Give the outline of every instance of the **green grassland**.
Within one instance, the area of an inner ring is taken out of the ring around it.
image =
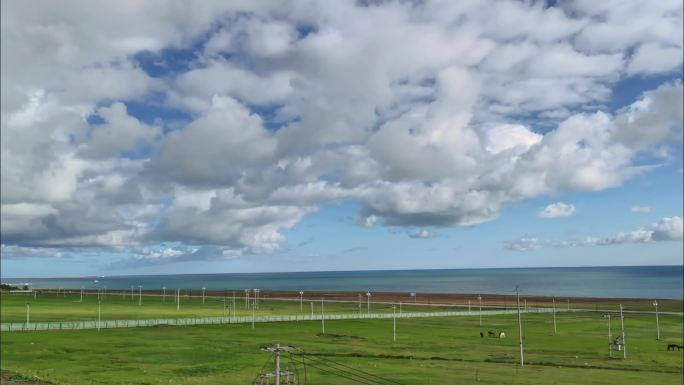
[[[215,317],[232,315],[233,297],[206,297],[203,304],[201,296],[180,296],[181,305],[178,311],[173,295],[168,294],[165,298],[159,295],[143,295],[140,306],[138,296],[108,294],[101,302],[101,319],[137,319]],[[30,304],[30,321],[35,322],[58,321],[97,320],[98,296],[92,293],[83,297],[82,303],[79,294],[58,295],[54,294],[28,295],[19,295],[3,294],[0,298],[0,322],[24,322],[26,318],[26,304]],[[300,303],[297,299],[287,301],[263,298],[255,315],[265,315],[300,314]],[[358,302],[338,302],[326,300],[324,306],[325,314],[359,313]],[[442,311],[467,310],[467,306],[463,304],[457,307],[451,306],[425,306],[402,303],[401,310],[407,312]],[[571,304],[573,309],[618,309],[619,302],[585,303],[575,301]],[[653,311],[653,307],[649,301],[632,301],[624,302],[624,310],[640,310]],[[251,308],[246,308],[244,297],[235,297],[235,316],[248,316],[252,314]],[[683,301],[661,300],[659,311],[681,311]],[[310,314],[312,302],[315,314],[320,314],[320,299],[304,299],[302,309],[303,314]],[[392,313],[392,305],[388,303],[371,303],[372,313]],[[551,307],[551,303],[529,301],[529,306],[544,306]],[[368,308],[366,302],[361,302],[361,312],[366,313]],[[557,303],[557,309],[565,309],[565,304]],[[476,304],[472,302],[472,311],[477,310]],[[397,303],[395,311],[400,311]]]
[[[171,295],[165,299],[160,296],[143,296],[139,306],[139,297],[108,295],[101,300],[101,319],[137,319],[215,317],[231,315],[233,307],[232,298],[225,298],[225,311],[223,298],[206,297],[203,305],[201,297],[181,297],[179,311]],[[80,302],[80,295],[51,295],[27,296],[3,294],[0,303],[0,322],[24,322],[26,318],[26,303],[30,305],[30,322],[89,320],[97,320],[98,300],[96,295],[87,296]],[[268,299],[261,299],[255,314],[260,315],[300,314],[300,301],[287,301]],[[324,305],[325,314],[359,313],[358,303],[348,302],[344,303],[327,301]],[[402,304],[402,312],[454,310],[453,307],[432,306],[428,307],[406,304]],[[235,316],[247,316],[252,314],[251,307],[246,309],[244,298],[237,297],[235,304]],[[302,309],[303,314],[310,314],[312,302],[315,314],[320,314],[320,300],[303,300]],[[392,305],[372,303],[371,308],[372,313],[392,313]],[[367,304],[362,302],[361,312],[367,313]],[[396,311],[400,311],[397,304]]]
[[[660,315],[661,341],[655,339],[655,319],[653,315],[626,314],[625,319],[628,358],[608,358],[607,321],[600,313],[558,313],[558,333],[554,336],[551,314],[523,314],[525,345],[525,367],[518,366],[517,323],[514,315],[485,316],[480,328],[477,316],[412,319],[398,319],[397,324],[397,342],[392,342],[392,319],[325,321],[326,334],[321,334],[321,322],[259,323],[253,330],[249,324],[235,324],[183,327],[163,326],[146,328],[2,333],[2,369],[60,384],[248,384],[272,356],[259,350],[262,345],[279,343],[295,345],[314,357],[331,360],[407,384],[682,384],[684,351],[666,351],[666,343],[684,343],[682,316]],[[85,303],[77,303],[73,297],[39,298],[32,306],[32,315],[48,320],[93,318],[95,298],[88,298]],[[168,298],[166,304],[143,297],[143,307],[132,304],[130,299],[105,298],[105,305],[115,319],[150,318],[173,315],[176,311],[172,299]],[[22,320],[25,315],[23,305],[29,298],[2,296],[2,320]],[[201,304],[201,299],[187,300],[183,316],[222,315],[222,303]],[[308,384],[354,384],[348,379],[332,376],[312,367],[307,367]],[[294,314],[299,311],[299,303],[267,301],[260,306],[262,314]],[[326,304],[326,312],[359,311],[355,304]],[[506,330],[508,338],[480,338],[479,332]],[[614,335],[619,329],[619,318],[615,317],[612,324]],[[247,314],[242,300],[237,307]],[[391,311],[388,305],[381,311]]]

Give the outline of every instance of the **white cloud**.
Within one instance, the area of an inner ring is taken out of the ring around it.
[[[626,71],[631,74],[640,74],[664,73],[680,69],[681,71],[682,61],[682,52],[681,47],[666,47],[657,43],[646,43],[639,46],[633,56]]]
[[[652,230],[651,239],[654,241],[682,241],[683,237],[683,222],[682,217],[674,216],[672,217],[667,217],[656,223],[650,226]]]
[[[557,202],[546,206],[546,207],[539,212],[538,216],[541,218],[552,219],[568,217],[572,215],[576,210],[574,205],[561,202]]]
[[[374,227],[377,223],[378,219],[377,216],[373,215],[369,215],[364,218],[362,218],[362,225],[365,227]]]
[[[96,113],[103,118],[105,123],[92,128],[87,144],[83,144],[83,150],[80,154],[87,158],[108,158],[118,156],[121,152],[134,149],[151,143],[162,131],[159,127],[151,126],[141,123],[136,119],[128,115],[127,110],[125,105],[121,103],[115,103],[108,107],[99,108]]]
[[[681,143],[683,135],[684,113],[682,106],[684,102],[684,92],[681,81],[663,84],[654,90],[648,91],[637,101],[622,109],[616,117],[616,129],[613,134],[616,140],[635,148],[647,148],[659,145],[667,141],[676,141]]]
[[[604,246],[625,244],[644,243],[665,242],[669,241],[680,242],[684,239],[682,217],[676,216],[671,217],[665,217],[658,222],[654,223],[647,227],[642,227],[626,232],[620,232],[614,235],[605,237],[588,236],[582,239],[573,239],[557,241],[539,239],[530,235],[526,235],[517,240],[504,242],[504,248],[515,251],[526,251],[548,247],[556,247],[560,248],[571,247],[581,247]]]
[[[409,229],[473,225],[494,219],[503,205],[566,191],[597,191],[618,186],[653,167],[649,159],[663,159],[682,138],[681,81],[662,85],[617,113],[602,111],[615,83],[637,74],[669,74],[681,64],[682,5],[675,1],[612,3],[578,1],[551,8],[539,2],[398,2],[367,6],[343,1],[321,7],[298,1],[287,3],[203,1],[200,5],[177,1],[162,6],[149,0],[132,3],[82,1],[67,4],[2,2],[2,107],[1,111],[2,237],[13,247],[103,247],[111,249],[144,248],[161,241],[175,246],[138,253],[143,260],[172,261],[278,250],[284,239],[283,232],[320,205],[350,199],[361,203],[361,225],[403,226]],[[152,78],[135,58],[144,52],[169,72]],[[651,238],[672,237],[672,222],[648,229]],[[134,103],[148,114],[162,109],[153,125],[134,117]],[[550,217],[572,214],[573,206],[551,208]],[[167,108],[179,109],[188,121],[167,117]],[[520,248],[534,249],[542,242],[531,237]],[[158,55],[165,47],[180,52],[178,58]],[[101,116],[104,124],[89,124],[88,116]],[[533,116],[544,118],[542,132]],[[120,157],[133,151],[134,159]]]
[[[647,206],[643,206],[635,205],[631,207],[631,211],[635,213],[648,214],[651,212],[651,208]]]
[[[13,245],[0,244],[0,256],[4,259],[42,258],[59,258],[67,256],[61,249],[57,248],[33,247],[25,247]]]
[[[411,238],[416,239],[427,239],[436,237],[436,235],[434,232],[424,229],[417,232],[411,232],[407,235]]]
[[[207,113],[180,130],[169,133],[161,140],[158,154],[148,166],[148,172],[160,178],[170,179],[183,184],[212,186],[233,183],[249,167],[264,167],[274,160],[276,141],[272,135],[262,127],[262,119],[257,115],[253,114],[243,105],[231,98],[217,96],[212,98],[211,107]]]
[[[543,247],[542,241],[536,237],[532,235],[525,235],[518,239],[513,241],[509,241],[504,243],[504,248],[508,250],[514,251],[518,251],[522,252],[535,250],[539,249]]]

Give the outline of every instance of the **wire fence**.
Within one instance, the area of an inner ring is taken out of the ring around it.
[[[42,330],[73,330],[92,329],[146,327],[162,325],[177,326],[207,325],[216,324],[234,324],[276,322],[317,321],[324,320],[377,319],[406,318],[418,318],[464,316],[478,316],[480,311],[442,311],[440,312],[420,312],[353,314],[328,314],[270,315],[212,317],[181,318],[146,319],[130,320],[97,320],[41,322],[5,323],[0,323],[0,331],[5,332],[37,331]],[[481,312],[484,315],[495,315],[516,314],[518,310],[490,310]],[[529,308],[525,310],[521,309],[520,313],[551,313],[554,309],[544,308]],[[556,313],[572,311],[564,309],[556,309]]]

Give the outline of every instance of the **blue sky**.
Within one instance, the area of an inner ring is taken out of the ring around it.
[[[125,7],[104,1],[102,9],[80,4],[76,9],[43,4],[36,10],[17,3],[2,3],[2,277],[279,271],[682,264],[682,4],[635,2],[617,8],[589,4],[494,2],[491,7],[393,3],[370,5],[342,2],[314,8],[295,1],[291,7],[221,2],[158,9],[158,3],[142,1]]]

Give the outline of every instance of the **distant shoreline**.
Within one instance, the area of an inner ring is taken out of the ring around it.
[[[162,277],[205,276],[230,275],[242,275],[246,276],[250,275],[273,274],[305,274],[328,273],[371,273],[394,272],[426,272],[449,271],[477,271],[500,270],[535,270],[556,269],[560,270],[567,269],[609,269],[632,268],[656,268],[675,267],[684,268],[684,264],[673,264],[671,265],[626,265],[574,266],[547,266],[511,267],[484,267],[450,268],[382,269],[354,270],[322,270],[300,271],[274,271],[252,272],[232,272],[210,273],[191,273],[169,274],[137,274],[103,275],[62,276],[22,277],[4,277],[0,276],[1,283],[11,283],[5,280],[33,280],[68,279],[88,279],[111,278]]]
[[[512,295],[516,286],[520,287],[523,295],[528,296],[568,298],[684,299],[684,266],[641,266],[637,267],[557,268],[450,270],[418,270],[278,273],[168,275],[146,276],[116,276],[73,278],[21,279],[7,279],[2,281],[22,288],[25,284],[32,288],[79,289],[83,287],[90,290],[102,289],[127,291],[131,288],[147,290],[158,290],[167,289],[225,291],[252,289],[274,292],[283,292],[352,293],[378,292],[394,296],[403,293],[434,293],[453,296],[467,296],[476,297],[477,293],[490,296],[501,296]]]
[[[371,302],[390,302],[407,304],[458,305],[476,307],[480,302],[480,296],[482,305],[491,306],[515,306],[517,303],[515,294],[507,295],[496,294],[454,293],[416,293],[412,297],[410,292],[371,292]],[[593,304],[612,305],[618,306],[619,304],[632,305],[638,304],[649,307],[654,299],[664,304],[684,309],[684,300],[680,299],[654,298],[655,299],[637,298],[603,297],[525,295],[521,294],[521,304],[525,303],[529,306],[552,306],[554,300],[557,307],[567,307],[569,302],[571,308],[581,303],[583,308]],[[323,300],[358,302],[360,297],[362,305],[368,302],[367,292],[355,291],[305,291],[301,299],[306,302]],[[208,290],[204,293],[207,299],[232,299],[234,292],[236,301],[245,301],[245,290]],[[300,300],[299,291],[259,290],[259,299],[277,299]],[[202,298],[202,289],[181,289],[179,294],[183,297]],[[133,292],[134,297],[142,293],[143,296],[163,296],[163,290],[140,290],[136,287]],[[130,296],[131,291],[119,289],[108,289],[106,294]],[[80,289],[68,289],[58,289],[71,295],[80,293]],[[47,291],[52,295],[58,293],[56,289],[37,289],[43,292]],[[165,296],[172,297],[175,293],[175,289],[168,289]],[[88,295],[95,295],[96,291],[87,288]],[[254,292],[250,291],[249,298],[254,300]]]

